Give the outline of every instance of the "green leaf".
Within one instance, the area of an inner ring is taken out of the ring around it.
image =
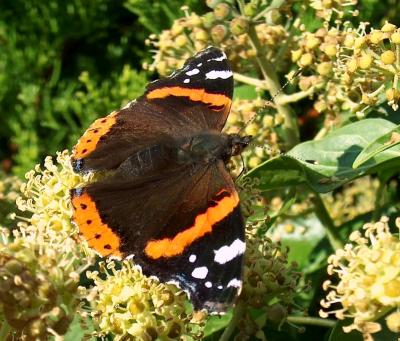
[[[207,321],[204,330],[204,337],[210,336],[211,335],[225,328],[229,323],[232,318],[232,309],[225,314],[226,315],[215,316],[211,316]]]
[[[234,94],[234,99],[248,99],[246,100],[256,99],[258,95],[256,91],[254,86],[248,85],[243,85],[235,87]]]
[[[400,144],[400,125],[392,130],[382,135],[365,147],[357,157],[353,164],[353,168],[357,168],[374,157],[378,154],[384,151],[387,151],[386,156],[389,159],[400,157],[400,148],[392,148]]]
[[[286,154],[267,161],[250,171],[246,176],[258,178],[260,190],[268,190],[307,183],[314,190],[320,193],[329,192],[358,177],[377,171],[375,167],[395,157],[395,153],[400,153],[400,144],[379,153],[356,169],[352,168],[354,161],[364,148],[381,136],[393,130],[397,126],[386,119],[373,119],[365,119],[342,127],[329,134],[321,140],[304,142],[296,146]]]
[[[313,250],[317,245],[325,236],[325,231],[321,223],[313,213],[304,217],[300,216],[289,220],[285,220],[285,224],[277,225],[273,232],[278,234],[280,236],[280,240],[283,246],[288,246],[289,248],[288,262],[296,261],[301,268],[306,267],[310,260],[310,256]],[[286,226],[288,223],[293,225],[294,229],[291,233],[286,232]]]

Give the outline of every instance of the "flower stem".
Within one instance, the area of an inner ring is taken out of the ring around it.
[[[311,325],[324,327],[328,328],[332,328],[335,326],[336,322],[335,320],[319,318],[318,317],[298,316],[288,316],[287,319],[288,322],[301,325]]]
[[[259,79],[243,75],[238,73],[234,73],[234,78],[235,80],[240,82],[258,87],[262,89],[267,90],[267,87],[264,81],[260,80]]]
[[[232,335],[234,332],[237,326],[238,321],[240,321],[244,313],[244,307],[242,302],[238,302],[233,312],[233,316],[229,324],[219,339],[219,341],[227,341],[232,340]]]
[[[376,192],[375,202],[374,207],[375,207],[372,215],[372,221],[376,222],[377,221],[379,220],[381,214],[382,208],[382,201],[385,188],[385,182],[384,184],[381,180],[379,183],[379,186]]]
[[[0,340],[7,340],[7,336],[8,337],[11,330],[11,328],[7,322],[5,321],[3,321],[0,328]]]
[[[341,249],[343,248],[343,244],[341,240],[337,230],[332,219],[329,214],[319,194],[315,192],[312,200],[314,204],[315,209],[315,213],[322,224],[325,227],[329,242],[334,250]]]
[[[279,82],[278,76],[273,65],[265,56],[264,50],[258,38],[254,25],[250,25],[248,33],[249,39],[257,54],[256,58],[266,83],[268,89],[277,107],[277,111],[285,117],[285,121],[283,126],[285,133],[287,148],[289,149],[299,143],[299,131],[296,117],[293,113],[290,107],[286,104],[279,104],[279,93],[281,92],[282,88]]]
[[[290,95],[282,95],[275,101],[281,105],[287,104],[292,102],[296,102],[311,95],[315,92],[316,88],[314,85],[313,87],[311,87],[305,91],[301,91]]]

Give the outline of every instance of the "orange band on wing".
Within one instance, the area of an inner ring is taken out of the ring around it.
[[[78,226],[80,232],[88,242],[88,245],[93,248],[102,256],[113,256],[118,258],[122,258],[122,255],[120,251],[120,239],[107,224],[103,223],[96,207],[95,203],[87,193],[80,194],[82,195],[72,197],[72,203],[74,208],[73,219]]]
[[[164,98],[170,96],[187,97],[194,101],[199,101],[214,106],[223,106],[230,107],[231,102],[230,98],[224,95],[220,94],[216,94],[208,93],[203,89],[184,88],[182,87],[175,86],[173,87],[166,87],[155,89],[151,91],[147,94],[147,99],[159,99]]]
[[[116,116],[117,112],[113,112],[106,117],[95,120],[92,124],[86,131],[83,136],[79,139],[77,145],[74,147],[73,156],[74,159],[78,159],[83,158],[89,155],[96,147],[102,136],[103,136],[109,132],[111,128],[116,122]]]
[[[216,206],[210,207],[203,213],[196,216],[193,226],[179,233],[174,238],[166,238],[159,240],[155,240],[148,242],[145,251],[147,256],[153,259],[157,259],[161,257],[172,257],[181,254],[184,250],[189,245],[206,234],[211,232],[215,224],[221,221],[231,213],[239,204],[239,198],[236,191],[218,201]]]

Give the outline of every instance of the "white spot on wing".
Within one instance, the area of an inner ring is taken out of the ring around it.
[[[226,59],[227,59],[225,52],[224,54],[223,52],[222,56],[214,58],[211,58],[206,61],[222,61]]]
[[[188,78],[183,81],[185,83],[189,83],[190,81],[190,79]]]
[[[205,281],[205,285],[207,288],[211,288],[212,287],[212,283],[208,281],[206,283]]]
[[[228,288],[230,287],[241,288],[242,284],[242,281],[235,278],[231,280],[230,281],[227,286]]]
[[[197,255],[192,254],[191,256],[190,254],[189,261],[189,262],[194,263],[195,262],[197,257],[195,256]]]
[[[222,246],[219,250],[214,250],[215,255],[214,257],[214,261],[220,264],[224,264],[230,261],[236,257],[243,254],[245,252],[246,246],[244,242],[239,239],[234,240],[230,246],[226,245]]]
[[[226,79],[232,77],[233,73],[231,71],[221,70],[213,70],[207,73],[206,74],[206,78],[209,79],[219,79],[217,78]]]
[[[204,267],[198,267],[194,269],[191,275],[192,275],[192,277],[199,279],[203,279],[207,277],[208,271],[207,267],[203,266]]]
[[[191,70],[186,72],[186,75],[191,76],[198,74],[200,71],[199,69],[195,68]]]
[[[202,63],[198,63],[200,64],[197,64],[197,68],[198,67],[202,66]]]
[[[221,290],[222,288],[223,290],[223,286],[221,285],[220,284],[217,288]]]

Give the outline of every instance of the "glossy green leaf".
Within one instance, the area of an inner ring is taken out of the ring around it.
[[[397,127],[382,135],[365,147],[357,157],[353,164],[353,168],[357,168],[374,157],[378,154],[382,152],[386,151],[386,157],[389,159],[400,157],[400,148],[393,148],[400,144],[400,126]]]
[[[400,152],[400,144],[390,149],[380,152],[356,169],[353,168],[353,163],[364,148],[381,136],[393,130],[397,126],[388,120],[380,119],[366,119],[345,126],[336,130],[320,140],[304,142],[296,146],[286,154],[267,161],[250,171],[246,176],[259,178],[259,189],[267,190],[307,183],[313,190],[322,193],[331,191],[360,176],[376,171],[375,167],[393,158],[396,152]]]

